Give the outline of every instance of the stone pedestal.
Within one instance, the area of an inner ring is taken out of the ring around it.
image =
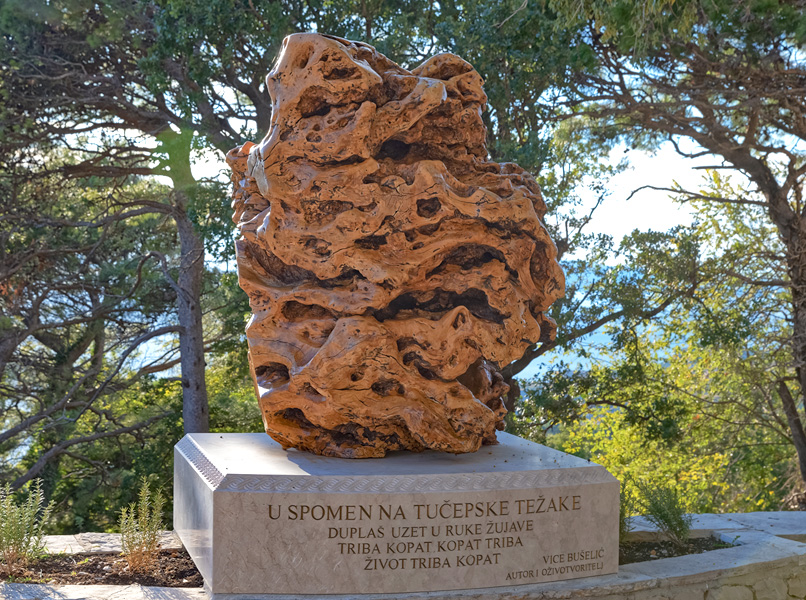
[[[174,527],[199,568],[214,599],[281,594],[344,594],[417,592],[509,586],[615,573],[618,569],[619,483],[602,466],[499,432],[500,443],[473,454],[454,455],[434,452],[392,454],[383,459],[350,460],[317,456],[293,450],[285,451],[265,434],[189,434],[175,448],[175,490]]]

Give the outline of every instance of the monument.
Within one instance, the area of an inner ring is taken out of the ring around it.
[[[175,528],[196,562],[214,599],[295,594],[403,593],[517,585],[617,572],[618,482],[600,466],[496,431],[503,429],[505,384],[499,369],[520,357],[530,344],[554,337],[555,325],[545,312],[565,288],[555,249],[541,220],[547,209],[533,177],[518,166],[488,160],[482,114],[486,100],[480,76],[467,62],[451,54],[436,55],[409,73],[367,45],[320,34],[295,34],[285,39],[279,60],[266,80],[274,104],[270,129],[261,144],[246,143],[228,154],[234,185],[234,219],[242,236],[236,244],[239,279],[254,312],[247,327],[250,365],[267,434],[190,434],[177,445],[175,457]]]

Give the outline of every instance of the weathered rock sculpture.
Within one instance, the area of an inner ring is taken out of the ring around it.
[[[296,34],[286,38],[279,61],[267,80],[273,103],[272,127],[260,145],[249,143],[228,153],[234,184],[234,219],[242,235],[236,244],[240,284],[249,297],[253,315],[247,327],[250,362],[266,430],[280,444],[325,455],[356,458],[383,456],[387,451],[433,449],[456,453],[470,452],[495,441],[495,430],[503,428],[503,396],[509,390],[498,370],[521,356],[528,345],[554,336],[555,324],[543,313],[564,291],[564,278],[556,260],[556,250],[541,221],[546,208],[534,178],[516,165],[488,161],[482,113],[486,100],[481,77],[467,62],[451,54],[436,55],[409,73],[365,44],[317,34]]]

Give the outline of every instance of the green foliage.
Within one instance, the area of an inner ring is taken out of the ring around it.
[[[639,505],[643,508],[646,518],[657,527],[673,544],[681,549],[685,549],[691,528],[693,518],[691,514],[687,514],[682,495],[674,486],[655,483],[649,484],[638,480],[634,482],[640,494]]]
[[[142,478],[137,504],[133,503],[122,509],[119,522],[123,552],[131,572],[145,572],[152,568],[156,560],[159,547],[159,536],[162,528],[163,508],[165,501],[161,491],[157,490],[152,496],[151,487],[147,478]]]
[[[46,505],[44,503],[45,497],[41,487],[41,483],[38,479],[29,487],[27,498],[20,503],[16,502],[9,484],[0,487],[0,559],[3,570],[8,574],[12,574],[17,567],[24,565],[31,559],[40,556],[44,550],[43,537],[45,524],[49,517],[53,506],[52,502]]]
[[[637,513],[636,507],[635,496],[629,488],[634,484],[629,477],[625,477],[620,483],[619,510],[619,542],[624,541],[627,535],[632,529],[632,521],[629,519]]]
[[[595,2],[590,0],[551,0],[549,5],[563,15],[595,57],[593,69],[576,71],[576,79],[562,88],[568,99],[567,118],[574,118],[580,109],[601,130],[653,147],[667,141],[684,157],[710,156],[722,173],[733,173],[733,180],[712,171],[703,189],[679,189],[679,197],[695,208],[701,219],[697,226],[702,252],[691,273],[696,288],[679,312],[663,315],[662,334],[682,361],[676,366],[697,372],[680,390],[693,394],[704,415],[724,423],[721,444],[752,473],[752,461],[763,455],[784,455],[774,468],[779,481],[762,487],[754,480],[756,502],[767,507],[788,479],[802,489],[806,479],[806,435],[802,427],[806,378],[800,366],[806,356],[806,326],[802,319],[806,257],[803,229],[793,225],[803,217],[803,130],[789,125],[802,119],[806,108],[800,97],[792,104],[789,77],[804,73],[803,46],[806,41],[806,14],[798,4],[766,0],[742,2],[685,0]],[[697,358],[715,368],[706,374],[699,370]],[[709,350],[712,357],[699,353],[691,342]]]
[[[84,481],[88,472],[102,470],[107,463],[104,457],[83,455],[83,446],[113,438],[146,439],[143,429],[164,415],[159,400],[125,405],[125,390],[142,384],[146,378],[173,366],[163,353],[143,353],[145,342],[150,341],[157,350],[170,336],[171,328],[163,328],[166,309],[175,299],[174,292],[155,265],[144,258],[149,251],[162,251],[171,257],[173,243],[159,215],[143,214],[124,221],[108,218],[112,196],[129,199],[136,197],[158,202],[165,188],[147,180],[119,187],[107,187],[97,180],[65,181],[61,178],[15,174],[20,178],[12,183],[16,202],[3,214],[0,236],[9,259],[0,284],[5,292],[0,297],[0,306],[8,318],[0,331],[5,349],[0,368],[0,473],[17,486],[39,474],[50,497],[64,499],[53,493],[61,480],[56,464],[41,464],[41,456],[72,463],[65,473]],[[74,156],[54,154],[53,163],[69,166]]]
[[[617,353],[604,354],[602,362],[580,372],[550,369],[545,378],[524,384],[526,398],[513,419],[518,433],[603,465],[621,481],[642,480],[654,486],[673,485],[684,498],[689,512],[736,512],[778,509],[787,493],[793,458],[785,431],[779,426],[759,383],[765,371],[756,372],[732,350],[701,347],[697,339],[675,329],[671,333],[682,336],[683,344],[673,345],[670,337],[658,337],[657,329],[646,331],[641,337],[641,355],[645,360],[643,380],[621,362]],[[624,489],[635,500],[636,494],[628,483]],[[604,361],[612,360],[609,369]]]
[[[239,359],[243,356],[239,352],[237,356],[228,357],[232,368],[224,365],[209,371],[210,398],[212,415],[211,420],[211,431],[218,432],[263,432],[264,430],[252,380]]]
[[[649,2],[622,0],[611,2],[598,2],[594,0],[550,0],[549,4],[567,19],[562,26],[591,22],[604,41],[615,44],[623,53],[630,53],[639,58],[649,58],[670,39],[683,44],[695,44],[715,51],[732,43],[748,54],[761,53],[779,40],[785,39],[795,46],[802,45],[806,40],[806,17],[800,7],[792,3],[775,0],[750,0],[740,3],[724,0],[703,1],[699,0],[664,0]]]
[[[87,460],[105,465],[101,471],[87,467],[85,462],[72,457],[63,457],[56,469],[46,471],[44,478],[58,504],[50,525],[53,533],[76,533],[84,531],[114,531],[119,527],[116,518],[122,509],[137,500],[138,484],[145,476],[153,486],[162,490],[166,500],[164,510],[167,521],[172,521],[173,446],[183,437],[181,382],[155,380],[144,382],[109,399],[121,410],[136,415],[156,405],[167,411],[168,415],[149,427],[148,435],[138,438],[130,436],[98,440],[83,449],[82,454]],[[245,350],[239,348],[212,360],[206,371],[211,413],[211,432],[261,432],[263,428],[252,382],[244,361]],[[64,477],[65,473],[77,473],[81,477]]]
[[[791,328],[785,311],[789,302],[785,286],[755,286],[752,281],[781,281],[787,277],[779,258],[787,253],[761,207],[750,203],[759,199],[756,192],[715,171],[709,171],[698,198],[686,200],[698,215],[694,226],[662,234],[654,232],[636,233],[625,239],[619,251],[626,261],[596,275],[622,304],[625,318],[607,325],[584,347],[565,346],[570,358],[556,357],[537,379],[523,384],[524,400],[513,419],[513,430],[606,465],[619,479],[645,480],[656,486],[672,485],[684,499],[690,512],[777,510],[782,506],[797,472],[790,437],[775,388],[792,364],[791,346],[783,342]],[[641,297],[661,299],[668,289],[694,282],[697,286],[650,320],[640,318]],[[584,307],[586,321],[595,318],[608,297],[603,294]],[[709,199],[740,198],[748,203],[730,204],[713,202]],[[581,356],[582,364],[571,369],[568,361]]]
[[[43,477],[52,490],[51,496],[58,502],[50,528],[53,533],[77,533],[85,531],[115,531],[118,527],[117,517],[123,508],[137,500],[138,484],[145,476],[157,488],[166,490],[166,516],[170,521],[172,508],[173,447],[183,436],[181,383],[175,381],[167,382],[156,378],[147,380],[120,392],[109,398],[109,404],[135,418],[158,407],[165,415],[150,426],[144,434],[136,436],[126,435],[96,440],[84,446],[80,455],[62,457],[55,467],[46,469]]]

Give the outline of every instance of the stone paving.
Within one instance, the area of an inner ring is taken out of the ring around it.
[[[122,552],[122,548],[120,534],[112,533],[97,533],[92,532],[73,535],[54,535],[45,537],[45,551],[52,554],[63,553],[97,552],[102,553],[118,554]],[[179,537],[172,531],[163,531],[160,535],[160,547],[164,549],[179,549],[183,547]]]
[[[70,585],[43,585],[6,583],[0,585],[0,597],[4,600],[209,600],[209,596],[200,588],[178,588],[148,587],[137,585],[122,586],[118,585],[94,585],[90,586]]]
[[[551,583],[492,589],[404,594],[366,594],[361,600],[559,600],[578,598],[610,600],[806,600],[806,538],[806,512],[771,512],[721,515],[694,515],[693,534],[704,536],[712,534],[737,546],[704,554],[664,559],[621,567],[618,574]],[[43,585],[8,583],[0,585],[0,600],[211,600],[201,588],[161,588],[136,585],[110,586]],[[85,551],[120,552],[120,535],[91,533],[74,536],[47,536],[46,545],[49,552],[81,552]],[[635,518],[632,539],[658,539],[659,533],[645,518]],[[163,545],[168,548],[178,548],[182,545],[172,532],[163,532]],[[346,596],[307,596],[307,600],[346,600]],[[249,599],[295,600],[290,596],[260,595]],[[230,596],[224,600],[247,600],[247,596]]]

